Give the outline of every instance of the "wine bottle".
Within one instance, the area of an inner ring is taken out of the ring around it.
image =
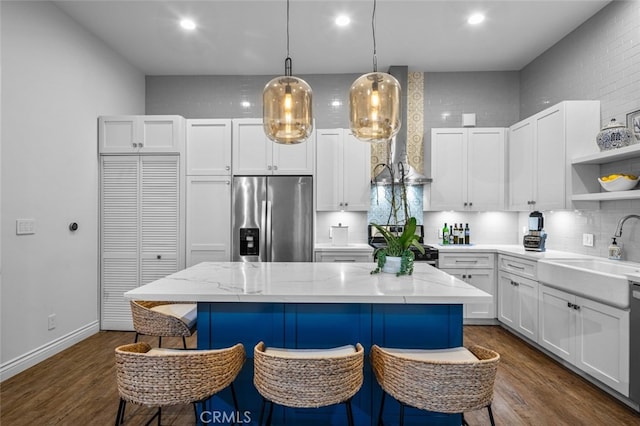
[[[454,223],[453,238],[453,244],[455,245],[459,244],[459,231],[457,223]]]
[[[446,222],[445,224],[444,222],[443,233],[443,237],[442,241],[443,245],[448,245],[449,243],[450,230],[449,229]]]
[[[470,231],[468,223],[465,224],[464,235],[464,244],[469,245],[470,243]]]

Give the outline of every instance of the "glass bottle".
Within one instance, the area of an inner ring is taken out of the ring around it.
[[[464,233],[464,243],[465,245],[469,245],[470,243],[470,229],[468,223],[465,224]]]
[[[448,245],[449,243],[449,235],[450,231],[447,225],[447,223],[444,223],[443,232],[442,236],[443,234],[442,244],[444,245]]]

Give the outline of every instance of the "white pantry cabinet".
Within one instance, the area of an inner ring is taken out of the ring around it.
[[[191,176],[202,175],[210,176],[214,175],[231,176],[232,142],[231,134],[232,128],[230,119],[187,119],[186,124],[186,174]]]
[[[352,135],[349,129],[318,129],[316,133],[316,210],[321,211],[367,211],[370,207],[370,163],[370,144],[360,141]]]
[[[505,164],[507,128],[434,128],[431,134],[431,164],[432,176],[430,205],[432,210],[470,210],[477,211],[504,210],[506,189],[506,168]]]
[[[262,119],[234,119],[232,135],[233,155],[232,162],[234,175],[313,175],[314,170],[315,132],[307,140],[297,144],[285,145],[276,143],[267,138],[263,128]]]
[[[571,208],[572,174],[571,159],[578,155],[585,155],[598,149],[594,141],[600,126],[600,101],[565,101],[544,110],[510,127],[508,140],[509,198],[509,209],[520,211],[562,209]]]
[[[184,118],[180,116],[164,115],[151,116],[141,115],[124,116],[100,116],[98,121],[99,145],[99,154],[139,154],[162,153],[182,153],[184,148]]]
[[[119,155],[100,156],[100,195],[101,311],[101,328],[109,330],[133,330],[129,302],[123,296],[124,292],[165,276],[184,268],[184,237],[182,232],[184,221],[181,204],[180,155]]]
[[[629,311],[616,308],[540,284],[539,290],[539,310],[540,334],[538,344],[625,396],[629,396]]]
[[[474,286],[492,295],[493,299],[491,302],[483,303],[464,304],[464,319],[492,319],[496,318],[496,307],[495,303],[496,295],[495,262],[495,254],[491,253],[444,253],[440,251],[438,263],[441,270]]]

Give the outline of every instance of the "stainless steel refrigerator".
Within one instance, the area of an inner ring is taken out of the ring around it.
[[[311,176],[236,176],[233,181],[232,218],[232,260],[252,262],[313,262],[313,182]]]

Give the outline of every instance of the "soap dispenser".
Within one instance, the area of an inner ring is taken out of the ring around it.
[[[608,249],[608,258],[610,259],[617,260],[621,260],[622,256],[622,246],[617,244],[616,239],[616,237],[613,237]]]

